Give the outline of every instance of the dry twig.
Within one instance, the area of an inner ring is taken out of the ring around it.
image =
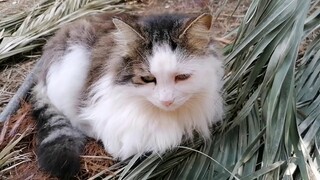
[[[23,100],[26,96],[29,91],[33,85],[35,81],[35,75],[37,71],[38,73],[38,69],[40,69],[42,62],[40,59],[36,64],[31,73],[30,72],[16,93],[13,97],[0,115],[0,122],[3,122],[9,119],[15,111],[19,108],[21,100]]]

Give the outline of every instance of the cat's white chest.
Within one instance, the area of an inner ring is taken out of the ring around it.
[[[139,105],[134,103],[130,105],[126,105],[122,110],[118,109],[117,113],[119,113],[117,117],[111,117],[100,131],[100,138],[103,142],[107,151],[111,153],[114,156],[124,159],[132,155],[150,151],[154,151],[159,153],[163,153],[166,150],[178,145],[181,141],[183,134],[183,128],[177,121],[175,117],[154,112],[143,112],[145,111],[143,107],[139,110],[131,111],[135,108],[139,108]]]
[[[96,102],[83,109],[81,116],[82,121],[91,126],[91,135],[98,139],[102,140],[106,150],[115,157],[122,159],[128,158],[132,155],[150,151],[155,151],[160,153],[179,144],[184,133],[184,125],[179,123],[178,118],[180,117],[175,113],[166,113],[153,108],[152,105],[140,100],[135,97],[130,97],[130,93],[122,91],[107,85],[109,83],[104,83],[104,92],[99,92],[93,99],[97,98]]]

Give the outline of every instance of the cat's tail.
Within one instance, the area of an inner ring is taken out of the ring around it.
[[[34,88],[32,92],[32,96],[33,114],[37,122],[37,140],[38,146],[37,151],[38,161],[40,168],[50,173],[55,176],[59,177],[63,179],[68,179],[76,174],[80,169],[80,154],[82,153],[86,139],[85,135],[71,125],[71,123],[67,117],[60,112],[55,106],[51,104],[45,92],[46,87],[40,84],[42,83],[38,83]]]

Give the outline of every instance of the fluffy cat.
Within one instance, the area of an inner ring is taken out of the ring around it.
[[[69,177],[75,174],[80,168],[80,162],[79,158],[85,143],[86,136],[101,140],[107,152],[117,159],[123,160],[133,155],[154,152],[161,154],[190,138],[195,130],[207,139],[210,135],[210,125],[222,119],[223,109],[223,103],[221,95],[223,68],[222,61],[212,39],[212,17],[208,13],[197,16],[184,14],[162,14],[145,16],[101,14],[88,17],[70,24],[62,28],[47,42],[42,56],[43,66],[38,75],[38,81],[32,92],[33,100],[33,112],[37,120],[38,136],[38,159],[41,168],[59,177]]]

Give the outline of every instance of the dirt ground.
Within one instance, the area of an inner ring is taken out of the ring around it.
[[[11,168],[6,170],[0,169],[0,179],[55,179],[39,170],[36,161],[35,148],[34,125],[29,112],[31,106],[27,103],[23,103],[17,114],[4,124],[0,124],[0,151],[11,140],[16,138],[18,134],[26,133],[15,149],[17,150],[14,164]],[[36,59],[26,57],[16,62],[4,64],[0,64],[0,113],[5,106],[9,101],[32,68]],[[221,6],[222,0],[172,0],[139,0],[137,1],[128,1],[128,3],[142,3],[146,4],[145,11],[156,12],[166,11],[173,12],[197,12],[206,11],[210,3],[211,12],[217,12]],[[239,25],[251,1],[249,0],[243,0],[235,13],[234,10],[239,2],[236,0],[229,0],[219,17],[217,17],[214,23],[215,35],[222,46],[226,45],[232,42],[233,36],[224,37],[230,32]],[[100,172],[104,172],[104,174],[110,174],[106,168],[113,164],[112,158],[106,153],[98,142],[91,140],[86,147],[85,155],[82,158],[82,170],[78,177],[80,179],[85,179],[94,175]],[[13,14],[30,10],[40,0],[0,0],[0,22],[2,17],[9,16]]]

